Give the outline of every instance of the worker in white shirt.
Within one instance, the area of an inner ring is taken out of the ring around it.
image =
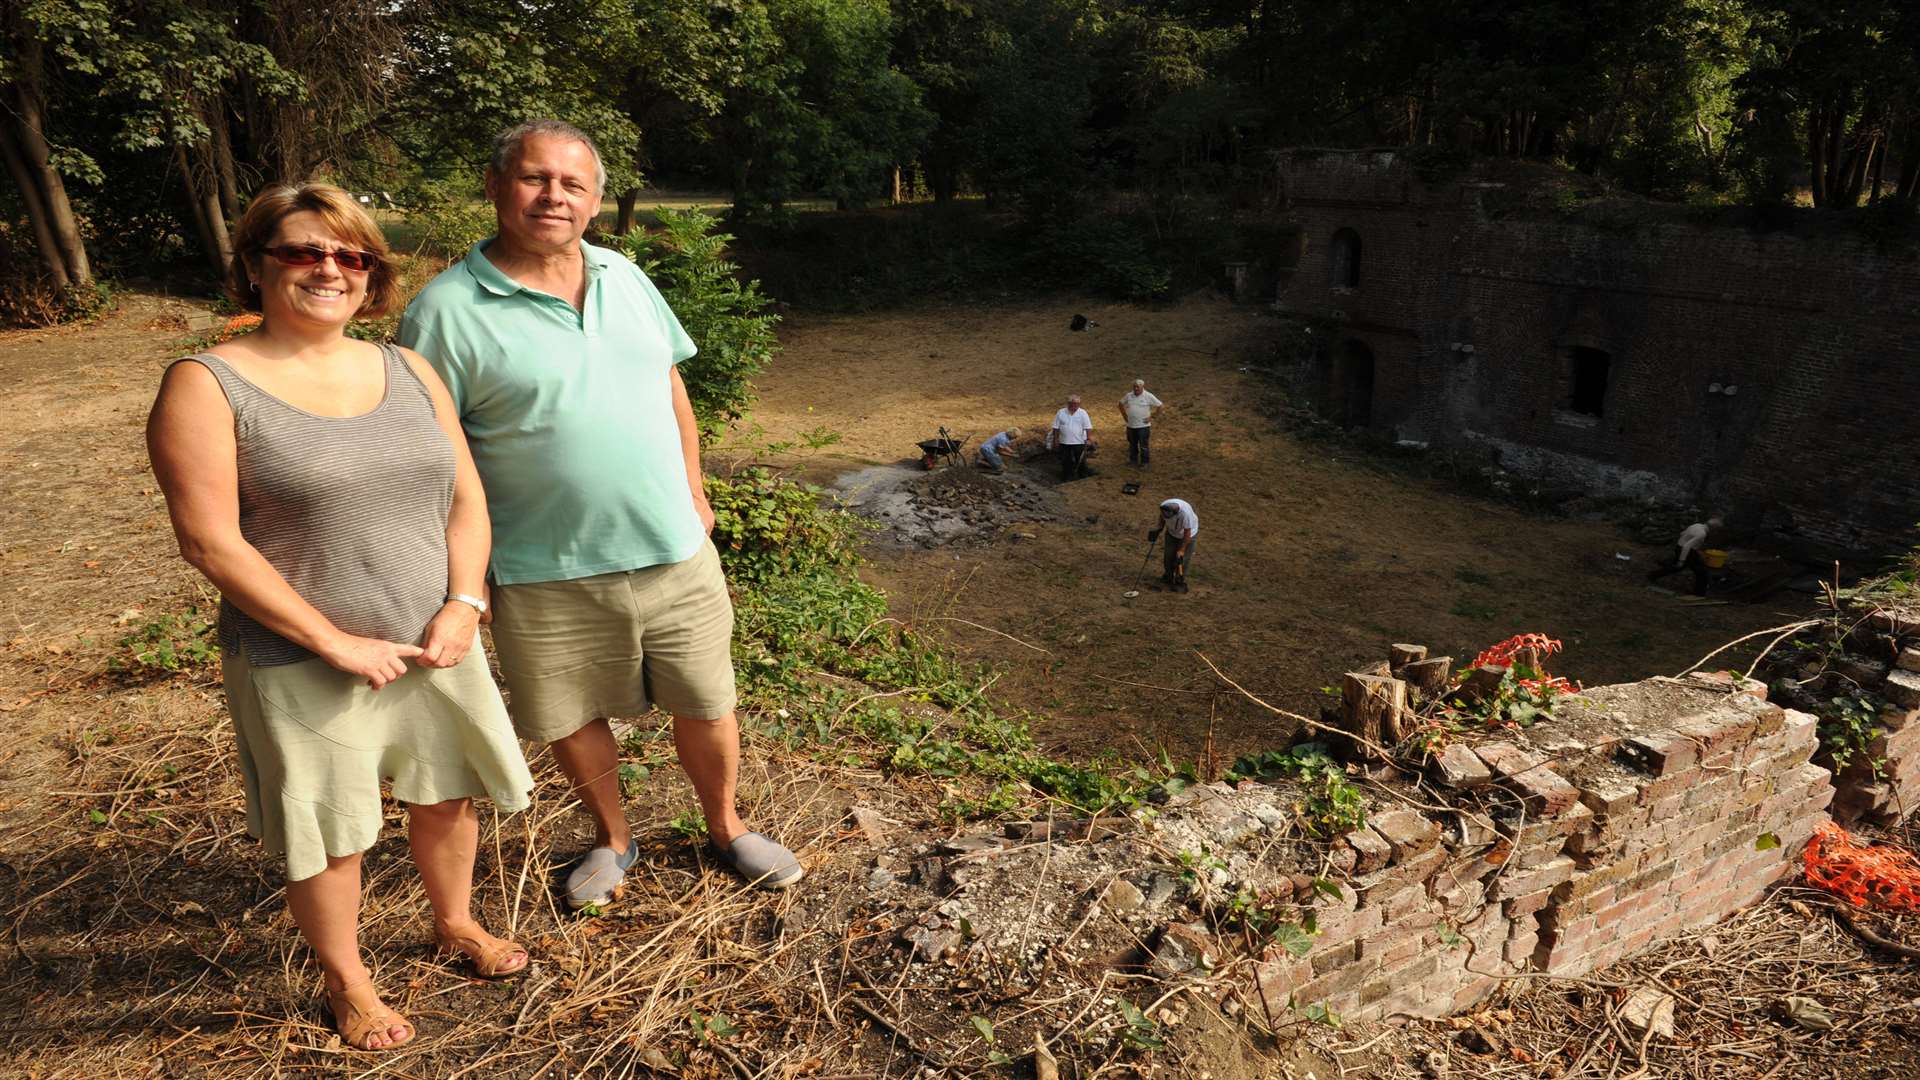
[[[1065,406],[1057,412],[1046,440],[1048,448],[1057,450],[1061,466],[1063,482],[1088,475],[1089,471],[1085,463],[1089,436],[1093,426],[1090,415],[1081,407],[1081,398],[1077,394],[1069,397]]]
[[[1150,463],[1150,440],[1152,420],[1164,403],[1148,390],[1143,379],[1135,379],[1129,392],[1120,399],[1119,408],[1125,424],[1128,441],[1128,462],[1144,468]]]
[[[1160,523],[1148,533],[1150,542],[1158,539],[1164,529],[1166,536],[1163,552],[1163,583],[1177,593],[1188,593],[1186,577],[1190,566],[1199,526],[1197,515],[1188,501],[1171,497],[1159,505]]]
[[[1701,553],[1711,529],[1721,527],[1724,523],[1721,517],[1715,516],[1702,523],[1694,523],[1682,531],[1676,541],[1675,557],[1672,563],[1659,566],[1647,576],[1650,584],[1682,570],[1690,571],[1693,578],[1693,593],[1697,596],[1705,596],[1708,586],[1709,572]]]

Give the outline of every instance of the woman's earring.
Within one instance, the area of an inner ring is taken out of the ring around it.
[[[250,281],[249,286],[250,290],[257,293],[260,290],[257,281]]]

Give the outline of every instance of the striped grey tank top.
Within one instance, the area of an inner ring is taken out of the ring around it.
[[[184,360],[201,363],[217,376],[233,412],[237,446],[239,523],[242,534],[303,598],[345,633],[418,645],[427,624],[444,603],[448,584],[446,533],[456,470],[454,450],[436,421],[430,392],[394,347],[384,344],[386,394],[371,412],[347,418],[326,417],[303,411],[253,385],[215,355],[197,354]],[[289,664],[313,658],[314,654],[270,630],[224,599],[219,616],[219,638],[224,649],[241,648],[256,667]]]

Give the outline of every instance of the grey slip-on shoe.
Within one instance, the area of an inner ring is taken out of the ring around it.
[[[567,878],[565,899],[570,908],[577,910],[593,905],[604,906],[612,901],[615,890],[624,882],[626,870],[634,864],[639,854],[637,842],[630,841],[625,853],[616,852],[610,847],[595,847],[576,863]]]
[[[793,852],[760,832],[748,832],[739,836],[725,849],[714,843],[713,848],[719,859],[751,884],[766,890],[781,890],[801,880],[805,873]]]

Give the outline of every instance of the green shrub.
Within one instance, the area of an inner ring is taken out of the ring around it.
[[[779,347],[773,329],[778,317],[763,313],[768,304],[755,281],[742,282],[725,254],[732,235],[715,231],[719,219],[698,209],[678,210],[663,208],[656,213],[661,226],[659,232],[638,231],[609,240],[642,268],[659,289],[698,349],[697,355],[679,366],[704,440],[708,442],[745,415],[754,398],[752,380],[763,371]]]
[[[757,467],[730,477],[706,477],[705,489],[716,518],[713,536],[732,580],[763,584],[784,577],[806,576],[822,570],[849,570],[858,564],[857,543],[869,526],[855,516],[822,506],[820,489],[781,477]]]
[[[497,223],[494,208],[477,193],[463,186],[442,186],[424,189],[409,208],[407,220],[419,249],[436,253],[450,260],[461,259],[474,245],[496,233]]]

